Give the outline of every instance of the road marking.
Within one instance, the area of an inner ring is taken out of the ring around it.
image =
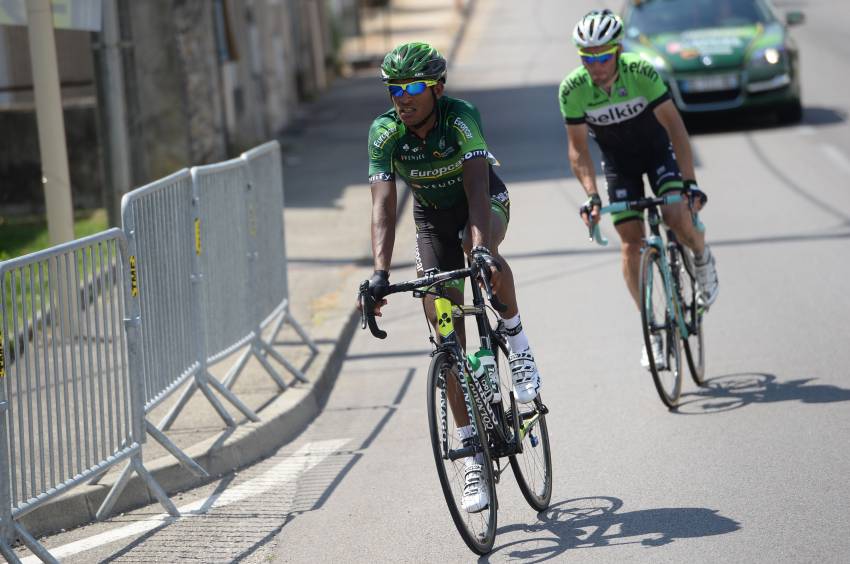
[[[806,125],[796,127],[798,134],[805,136],[811,136],[816,134],[816,129],[812,126]]]
[[[294,481],[335,452],[339,451],[351,439],[336,439],[309,443],[261,475],[223,492],[185,505],[178,508],[183,517],[174,518],[166,513],[135,523],[63,545],[48,550],[54,557],[60,560],[79,553],[129,537],[136,536],[182,519],[200,516],[214,508],[225,506],[268,491],[285,483]],[[21,559],[24,564],[36,564],[41,562],[35,555]]]
[[[845,172],[850,173],[850,159],[844,155],[842,151],[833,145],[823,144],[820,147],[830,159],[840,168]]]

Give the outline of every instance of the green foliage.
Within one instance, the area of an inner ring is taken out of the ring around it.
[[[42,216],[17,218],[12,218],[0,216],[0,261],[6,260],[45,249],[50,247],[46,218]],[[80,211],[75,214],[74,232],[76,239],[103,231],[108,228],[108,221],[104,208],[94,210]]]

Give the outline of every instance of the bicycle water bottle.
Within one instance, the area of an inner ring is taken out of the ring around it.
[[[488,368],[485,362],[482,362],[481,351],[479,351],[473,355],[471,354],[467,356],[471,371],[472,379],[479,396],[484,403],[488,403],[492,402],[494,393],[492,387]],[[492,353],[487,352],[490,354],[492,359]]]
[[[501,396],[499,386],[496,363],[493,353],[489,349],[483,348],[476,352],[474,356],[480,365],[485,369],[488,376],[489,386],[491,391],[490,400],[493,404],[501,402]]]

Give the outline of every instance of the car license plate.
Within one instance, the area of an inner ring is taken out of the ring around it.
[[[739,79],[737,74],[721,74],[692,78],[681,82],[681,89],[685,92],[691,93],[698,92],[707,92],[727,90],[738,88],[739,84]]]

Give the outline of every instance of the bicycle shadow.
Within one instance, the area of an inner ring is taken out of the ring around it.
[[[540,522],[530,525],[510,525],[499,529],[500,535],[513,530],[532,533],[533,537],[509,543],[495,548],[491,555],[502,551],[504,556],[520,559],[527,562],[540,562],[561,556],[569,550],[624,545],[640,545],[648,548],[667,545],[678,539],[694,538],[732,533],[741,528],[739,523],[709,508],[662,508],[620,512],[624,502],[616,497],[599,496],[572,499],[561,502],[538,514]],[[480,557],[479,562],[488,562],[488,557]]]
[[[780,381],[774,374],[762,373],[734,373],[711,378],[706,381],[706,386],[693,392],[683,394],[676,413],[689,415],[724,412],[742,408],[747,405],[757,403],[771,403],[785,401],[799,401],[805,403],[830,403],[842,401],[850,401],[850,390],[831,385],[821,384],[810,384],[816,378],[804,378],[786,381]]]

